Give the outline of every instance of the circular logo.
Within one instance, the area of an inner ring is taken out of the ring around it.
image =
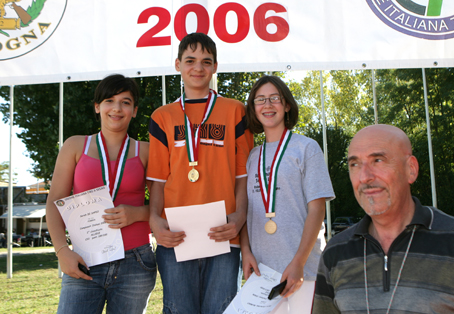
[[[16,58],[26,54],[39,47],[49,39],[55,31],[63,17],[67,4],[67,0],[54,1],[40,0],[0,0],[0,61]]]
[[[366,0],[369,6],[372,10],[385,24],[398,31],[411,36],[432,40],[440,40],[454,38],[454,1],[450,0]]]
[[[66,205],[64,204],[66,203],[62,200],[58,200],[57,202],[56,200],[56,205],[61,207],[62,206]]]

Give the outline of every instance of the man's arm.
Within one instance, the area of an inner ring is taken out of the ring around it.
[[[157,241],[157,243],[165,247],[170,248],[175,247],[184,242],[185,235],[184,231],[178,232],[171,232],[168,225],[167,221],[161,217],[162,212],[164,208],[164,192],[165,182],[151,181],[147,181],[147,185],[149,189],[150,193],[150,219],[149,221],[152,232]]]
[[[336,306],[334,301],[335,295],[332,280],[330,277],[331,271],[325,264],[325,254],[327,254],[326,249],[322,254],[319,263],[316,282],[312,313],[315,314],[324,314],[329,313],[335,314],[339,314],[342,312]]]

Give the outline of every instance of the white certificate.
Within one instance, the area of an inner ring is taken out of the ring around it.
[[[221,201],[200,205],[166,208],[165,211],[170,230],[174,232],[184,231],[186,235],[184,242],[174,248],[177,262],[214,256],[230,252],[230,245],[229,241],[217,242],[209,238],[210,228],[221,226],[227,223],[226,216],[225,201]]]
[[[268,295],[273,287],[280,283],[281,275],[280,273],[260,263],[259,266],[261,276],[257,276],[254,272],[248,279],[240,291],[225,311],[224,314],[303,314],[310,314],[312,309],[312,303],[315,285],[315,281],[304,281],[302,286],[293,295],[288,298],[284,298],[279,295],[272,300],[268,300]]]
[[[271,300],[268,299],[268,295],[273,287],[280,283],[280,280],[282,275],[276,271],[260,263],[259,268],[261,276],[258,276],[253,272],[240,291],[223,314],[236,314],[240,313],[249,314],[266,314],[271,312],[278,304],[283,299],[280,295]]]
[[[88,266],[92,266],[124,258],[124,249],[122,237],[120,229],[111,229],[101,216],[105,214],[104,210],[115,206],[114,205],[107,186],[101,186],[101,187],[87,191],[58,200],[54,202],[60,212],[70,236],[74,251],[80,255]]]

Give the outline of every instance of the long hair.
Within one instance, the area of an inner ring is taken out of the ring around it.
[[[259,88],[268,83],[270,83],[274,85],[278,91],[283,105],[289,105],[290,109],[285,115],[289,115],[284,119],[284,123],[286,128],[291,129],[295,126],[298,120],[298,112],[299,108],[294,98],[286,84],[277,76],[263,76],[255,82],[252,88],[247,101],[246,114],[247,124],[249,129],[254,133],[261,133],[264,131],[263,126],[257,118],[256,115],[254,100],[257,92]]]

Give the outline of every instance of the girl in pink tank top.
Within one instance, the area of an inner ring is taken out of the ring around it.
[[[117,74],[109,76],[100,82],[95,92],[94,109],[101,122],[101,130],[99,134],[88,136],[73,136],[66,140],[57,158],[47,205],[47,223],[61,268],[64,273],[58,313],[99,313],[107,302],[106,313],[144,313],[148,299],[156,281],[156,263],[150,242],[151,232],[148,221],[149,217],[148,205],[144,205],[145,193],[145,175],[148,157],[148,143],[130,139],[127,132],[130,121],[136,116],[138,108],[138,86],[134,80]],[[110,228],[121,230],[125,254],[123,259],[92,266],[87,272],[82,271],[81,266],[88,267],[82,257],[70,249],[66,243],[65,225],[54,201],[67,197],[72,193],[76,194],[99,187],[107,184],[113,199],[114,208],[106,209],[103,218]]]

